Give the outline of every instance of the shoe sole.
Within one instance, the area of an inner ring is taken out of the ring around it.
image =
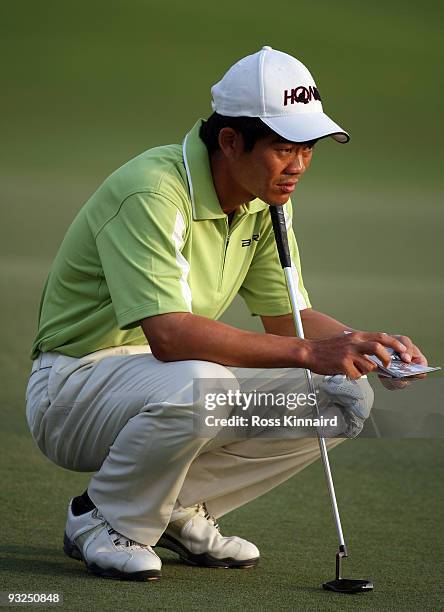
[[[121,571],[111,568],[105,569],[93,563],[89,564],[85,561],[78,547],[70,540],[65,532],[64,536],[63,549],[66,555],[76,560],[84,562],[88,570],[98,576],[108,578],[119,580],[142,581],[153,581],[161,579],[161,570],[151,570],[129,573],[119,572]]]
[[[249,569],[255,567],[259,563],[260,557],[244,560],[238,560],[231,558],[218,559],[207,553],[195,554],[186,549],[181,543],[171,536],[164,533],[157,543],[155,547],[165,548],[173,552],[177,553],[184,562],[190,565],[202,567],[213,568],[238,569]]]

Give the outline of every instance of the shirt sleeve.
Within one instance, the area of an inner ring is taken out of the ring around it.
[[[250,267],[246,277],[239,291],[252,314],[268,316],[276,316],[290,313],[291,309],[284,274],[280,264],[270,215],[265,210],[264,215],[264,228]],[[292,271],[297,285],[297,298],[299,309],[302,310],[311,307],[309,297],[303,283],[298,246],[292,227],[292,212],[291,203],[287,202],[284,208],[292,263]]]
[[[181,251],[187,232],[185,214],[172,201],[157,193],[144,193],[132,194],[122,203],[117,214],[103,226],[96,237],[96,243],[104,274],[119,327],[123,330],[138,326],[139,319],[169,312],[191,312],[191,292],[187,281],[189,266]]]

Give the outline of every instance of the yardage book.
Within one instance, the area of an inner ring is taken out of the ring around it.
[[[384,347],[391,356],[391,362],[388,368],[385,367],[377,356],[373,355],[366,355],[370,360],[377,364],[378,368],[378,374],[381,376],[399,379],[400,378],[411,377],[436,371],[441,370],[441,367],[432,367],[415,364],[407,363],[402,360],[399,354],[389,347]],[[344,331],[344,334],[349,334],[349,331]]]
[[[404,362],[396,352],[392,349],[385,347],[385,348],[391,355],[391,362],[389,367],[387,368],[383,365],[379,358],[374,355],[369,355],[368,358],[378,365],[379,375],[394,378],[402,378],[409,377],[440,370],[442,367],[431,367],[408,363]]]

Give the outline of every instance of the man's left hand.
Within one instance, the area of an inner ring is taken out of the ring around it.
[[[412,363],[427,366],[428,364],[427,359],[416,345],[412,341],[409,337],[402,335],[392,335],[408,348],[406,351],[399,354],[402,360],[407,363]],[[384,387],[390,390],[395,390],[404,389],[416,380],[425,378],[427,374],[422,374],[406,379],[397,379],[380,376],[379,378]]]

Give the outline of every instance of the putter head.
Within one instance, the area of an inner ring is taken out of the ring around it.
[[[353,594],[362,592],[373,591],[373,584],[370,580],[353,579],[339,578],[323,584],[324,589],[338,593]]]

